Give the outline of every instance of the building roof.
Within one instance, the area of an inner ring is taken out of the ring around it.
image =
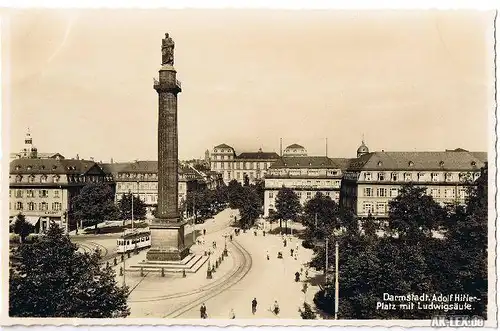
[[[488,162],[488,159],[487,152],[470,152],[473,156],[477,158],[483,162]]]
[[[251,159],[260,160],[267,159],[265,160],[272,159],[278,159],[279,157],[278,153],[272,152],[264,152],[258,151],[260,152],[245,152],[240,154],[235,158],[240,159]]]
[[[484,162],[476,157],[471,152],[454,151],[452,152],[375,152],[364,155],[357,159],[353,159],[349,168],[351,170],[406,170],[410,171],[427,170],[444,170],[467,171],[477,170],[484,166]]]
[[[224,143],[219,145],[218,145],[213,148],[228,148],[233,149],[232,147]]]
[[[307,168],[312,169],[316,168],[320,169],[324,169],[328,168],[332,169],[341,169],[340,165],[333,160],[325,156],[297,156],[293,157],[283,157],[274,162],[269,169],[292,168]]]
[[[100,169],[95,172],[97,173],[103,173],[102,169],[98,167],[95,161],[70,159],[40,159],[23,158],[10,161],[10,174],[84,174],[88,173],[90,169]]]
[[[330,161],[331,159],[333,163],[337,165],[339,169],[343,170],[347,170],[349,167],[353,159],[351,158],[330,158]]]
[[[288,146],[284,149],[306,149],[302,146],[297,144],[293,144]]]
[[[100,164],[101,168],[107,173],[115,176],[119,173],[145,173],[158,174],[158,161],[152,161],[148,160],[146,161],[141,161],[118,163],[104,163]],[[178,171],[179,175],[190,175],[202,178],[202,176],[195,171],[192,167],[183,164],[179,162]]]

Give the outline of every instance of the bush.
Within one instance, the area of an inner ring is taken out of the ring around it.
[[[303,320],[304,319],[316,319],[316,315],[309,304],[304,302],[303,307],[304,307],[303,309],[299,309],[300,314]]]
[[[33,242],[37,240],[40,236],[40,234],[31,233],[33,234],[29,234],[26,238],[26,242]]]
[[[333,306],[331,302],[328,302],[328,299],[325,294],[325,290],[324,289],[317,292],[314,297],[314,303],[318,309],[328,313],[333,313]]]
[[[310,240],[305,240],[302,242],[302,246],[305,248],[309,249],[313,249],[315,247],[312,241]]]
[[[10,233],[9,236],[9,241],[10,243],[14,243],[18,244],[20,240],[20,236],[19,235],[14,233]]]

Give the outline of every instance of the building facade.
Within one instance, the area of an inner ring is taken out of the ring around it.
[[[485,166],[487,159],[486,153],[478,152],[470,152],[459,149],[454,151],[436,152],[383,152],[363,153],[357,158],[352,160],[348,169],[344,175],[342,183],[341,204],[345,207],[350,209],[359,217],[366,217],[370,214],[377,218],[387,218],[389,201],[398,196],[402,185],[410,183],[420,187],[425,187],[427,194],[432,196],[434,200],[443,205],[448,204],[463,204],[466,198],[468,186],[480,176],[481,168]]]
[[[222,144],[214,147],[210,158],[211,166],[211,170],[221,174],[223,181],[227,184],[233,179],[243,184],[246,177],[251,184],[263,179],[268,169],[279,157],[278,153],[270,152],[263,152],[260,148],[258,152],[247,152],[237,155],[234,149],[230,145]]]
[[[265,177],[264,217],[268,217],[271,211],[275,209],[276,198],[279,190],[283,187],[291,188],[298,196],[302,205],[315,196],[319,192],[330,197],[333,201],[339,202],[341,185],[343,173],[347,166],[349,159],[334,159],[323,156],[292,156],[279,158],[270,168]]]
[[[111,178],[94,161],[70,159],[56,159],[22,158],[11,161],[9,179],[9,216],[13,217],[20,213],[42,233],[48,226],[50,221],[54,221],[65,229],[70,227],[67,216],[70,206],[71,199],[80,192],[81,188],[88,183],[99,182],[110,182]]]
[[[124,194],[132,194],[140,199],[146,204],[147,218],[153,218],[152,213],[158,202],[158,161],[134,161],[136,162],[101,164],[106,173],[110,174],[116,184],[115,201],[118,202]],[[180,164],[178,170],[178,203],[180,208],[186,200],[188,192],[207,185],[207,183],[200,173],[190,166],[186,165]]]

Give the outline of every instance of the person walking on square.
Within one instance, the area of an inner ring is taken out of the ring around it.
[[[257,301],[255,297],[252,301],[252,313],[254,316],[257,308]]]
[[[203,303],[200,308],[200,314],[202,319],[206,319],[207,317],[206,308],[205,303]]]
[[[229,318],[231,319],[235,319],[235,316],[234,309],[231,309]]]
[[[267,259],[268,261],[270,259],[269,255],[269,251],[266,251]]]
[[[273,307],[273,313],[277,316],[279,314],[280,310],[277,300],[275,300]]]

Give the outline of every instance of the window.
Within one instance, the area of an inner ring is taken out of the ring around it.
[[[298,195],[299,199],[302,197],[302,192],[297,192],[297,197]]]
[[[382,215],[386,213],[386,204],[384,203],[377,203],[377,213],[380,215]]]
[[[311,198],[312,194],[313,193],[308,191],[306,194],[307,198]]]
[[[378,175],[378,180],[380,181],[384,181],[385,179],[385,173],[381,172],[379,172]]]
[[[17,191],[16,189],[16,192],[15,197],[18,198],[22,198],[23,196],[23,191],[18,189]]]
[[[460,188],[459,191],[459,195],[460,199],[465,199],[467,195],[466,189],[464,188]]]
[[[46,175],[42,175],[40,179],[41,183],[46,183],[47,181],[47,176]]]
[[[455,197],[455,193],[454,189],[445,189],[445,198],[453,198]]]
[[[16,210],[23,210],[23,203],[21,202],[17,202],[16,205]]]
[[[425,173],[421,172],[417,174],[417,180],[420,181],[424,181],[425,175]]]
[[[368,188],[364,188],[364,195],[365,197],[369,197],[373,196],[373,189],[369,187]]]
[[[48,209],[48,204],[45,202],[41,202],[39,205],[39,209],[42,211],[47,211]]]
[[[387,195],[387,189],[385,188],[378,188],[377,191],[377,196],[380,197],[386,197]]]
[[[273,192],[269,192],[269,198],[273,198]]]
[[[411,181],[412,179],[411,173],[404,173],[404,180],[407,182]]]
[[[32,198],[34,197],[34,190],[30,189],[28,190],[27,191],[27,197]]]
[[[46,190],[39,190],[39,196],[40,198],[44,198],[48,197],[48,191]]]
[[[453,174],[451,173],[446,173],[445,176],[445,181],[448,182],[452,181],[453,178]]]
[[[52,210],[56,211],[60,211],[61,209],[61,203],[57,202],[53,202],[55,203],[52,203]]]
[[[22,176],[21,175],[17,175],[15,181],[17,182],[21,182],[22,180]]]
[[[28,178],[29,183],[34,183],[35,181],[35,176],[34,175],[30,175]]]
[[[374,204],[365,202],[364,204],[363,202],[363,212],[367,214],[369,214],[373,213],[373,205]]]
[[[440,190],[437,188],[432,188],[431,191],[431,196],[434,198],[438,198],[440,195]]]
[[[236,177],[239,181],[240,177],[240,172],[237,172],[236,175]]]
[[[392,188],[391,187],[390,192],[391,197],[397,197],[399,194],[399,189],[397,188]]]
[[[364,180],[367,181],[371,181],[371,173],[367,172],[368,173],[364,173]]]
[[[35,209],[35,204],[32,202],[28,202],[28,210],[30,211],[34,211]]]
[[[439,181],[439,173],[432,173],[431,175],[431,179],[434,183],[435,182]]]
[[[392,172],[394,173],[391,173],[391,180],[393,181],[397,181],[398,179],[398,174],[396,172]]]
[[[9,190],[9,199],[12,195],[12,190]]]

